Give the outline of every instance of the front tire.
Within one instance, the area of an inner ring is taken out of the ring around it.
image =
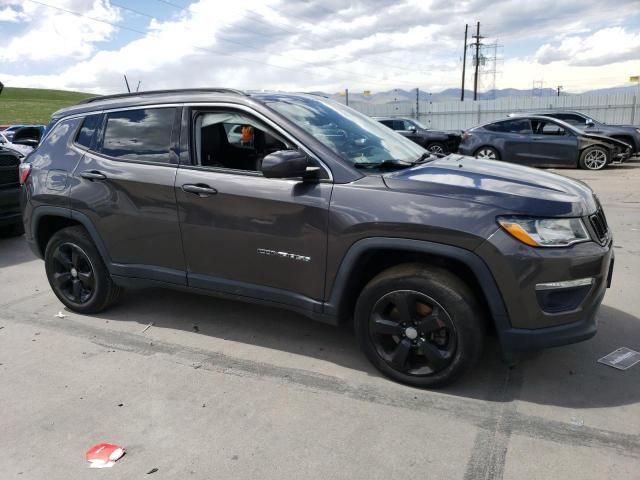
[[[384,271],[369,282],[362,291],[357,302],[355,312],[355,329],[360,346],[373,365],[385,375],[399,382],[421,388],[442,386],[453,382],[476,363],[480,356],[484,340],[484,324],[480,308],[471,290],[457,277],[445,270],[418,264],[405,264]]]
[[[122,289],[114,284],[106,267],[99,253],[92,240],[84,228],[79,226],[63,228],[52,236],[47,245],[44,258],[47,277],[52,289],[60,301],[68,308],[79,313],[97,313],[105,309],[116,301],[120,296]]]
[[[589,170],[602,170],[609,162],[609,152],[606,148],[599,146],[592,146],[583,150],[580,156],[579,164],[581,168]]]
[[[431,142],[426,146],[426,150],[432,153],[439,154],[446,154],[447,150],[446,146],[442,143],[438,142]]]

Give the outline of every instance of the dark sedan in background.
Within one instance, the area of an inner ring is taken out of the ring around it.
[[[624,161],[630,156],[631,148],[627,143],[606,136],[590,134],[578,129],[567,123],[557,119],[544,116],[518,116],[485,124],[466,131],[463,135],[459,149],[459,153],[480,158],[494,159],[531,166],[583,168],[591,170],[599,170],[611,163],[619,163]]]
[[[517,117],[535,115],[543,115],[561,120],[587,133],[602,135],[620,140],[630,145],[632,155],[640,154],[640,127],[629,125],[611,125],[600,122],[581,112],[565,110],[547,110],[525,113],[515,113],[510,115],[510,117]]]
[[[428,129],[417,121],[413,119],[403,118],[379,117],[374,117],[374,119],[413,141],[432,153],[442,154],[453,153],[457,151],[461,136],[459,133],[455,133]]]

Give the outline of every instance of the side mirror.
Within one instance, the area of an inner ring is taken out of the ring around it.
[[[594,125],[594,121],[592,119],[588,118],[589,119],[586,119],[585,123],[587,127],[593,127]]]
[[[298,150],[280,150],[267,155],[262,159],[262,172],[265,178],[297,178],[307,176],[308,172],[312,167],[309,167],[309,158],[305,153]]]
[[[417,130],[418,129],[414,126],[409,126],[408,131],[415,133]]]

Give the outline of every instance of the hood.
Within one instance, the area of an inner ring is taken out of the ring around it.
[[[586,138],[597,140],[607,143],[616,145],[617,147],[628,148],[632,146],[621,140],[616,139],[608,136],[589,133],[583,131],[582,136]]]
[[[591,189],[584,183],[555,174],[531,168],[493,160],[484,160],[458,155],[450,155],[425,164],[383,175],[383,179],[390,189],[435,196],[450,197],[497,207],[506,213],[544,217],[583,216],[593,213],[596,209],[596,200]]]

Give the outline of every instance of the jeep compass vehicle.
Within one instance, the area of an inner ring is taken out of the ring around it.
[[[400,382],[427,388],[453,381],[472,366],[481,353],[486,332],[495,332],[505,357],[512,360],[517,350],[555,346],[587,339],[596,333],[596,313],[611,278],[613,261],[612,238],[599,201],[585,184],[525,167],[455,155],[439,158],[383,125],[347,107],[310,94],[246,93],[225,88],[141,93],[99,97],[55,113],[43,141],[21,167],[23,219],[31,249],[42,258],[53,291],[68,308],[81,313],[96,313],[110,306],[128,287],[167,286],[290,309],[324,322],[339,324],[352,321],[362,350],[381,372]],[[231,124],[251,127],[250,142],[230,142]]]

